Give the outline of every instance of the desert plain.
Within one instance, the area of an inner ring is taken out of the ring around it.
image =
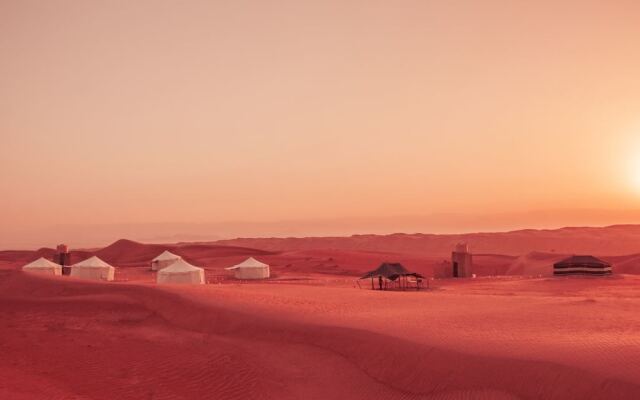
[[[640,228],[634,225],[603,228],[568,228],[559,230],[459,235],[416,235],[358,236],[339,238],[239,239],[206,243],[146,244],[122,239],[104,248],[72,250],[76,262],[95,254],[117,268],[115,282],[94,282],[65,277],[48,277],[20,272],[20,266],[41,256],[52,257],[54,249],[1,251],[0,256],[0,399],[480,399],[639,399],[640,391]],[[167,248],[206,270],[207,285],[157,285],[148,261]],[[383,261],[396,261],[428,277],[428,289],[373,291],[368,281],[357,278]],[[568,255],[590,252],[614,264],[614,274],[609,277],[551,277],[552,263]],[[431,278],[446,265],[452,247],[462,240],[472,245],[476,279]],[[223,268],[251,256],[271,265],[272,279],[257,282],[237,281]]]

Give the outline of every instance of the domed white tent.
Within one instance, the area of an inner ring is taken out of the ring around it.
[[[226,268],[226,270],[233,270],[236,279],[265,279],[270,277],[270,269],[269,265],[261,262],[257,260],[251,257],[241,263],[231,267]]]
[[[100,280],[112,281],[114,279],[115,269],[114,267],[108,264],[96,256],[90,258],[71,266],[71,271],[70,276],[73,277],[85,279]]]
[[[157,271],[169,266],[170,265],[181,258],[181,256],[177,255],[166,250],[156,257],[151,261],[151,270]]]
[[[164,268],[157,273],[157,284],[205,284],[205,278],[204,269],[192,265],[180,258],[169,266]]]
[[[42,257],[22,267],[22,271],[29,272],[38,273],[50,275],[62,275],[62,266],[46,259]]]

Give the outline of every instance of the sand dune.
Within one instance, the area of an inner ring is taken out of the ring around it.
[[[25,250],[8,250],[0,251],[0,261],[17,262],[29,262],[40,257],[51,258],[55,253],[55,249],[42,248],[35,251]]]
[[[543,276],[549,276],[553,275],[553,264],[570,256],[561,254],[540,252],[534,251],[521,256],[513,261],[507,270],[505,275]]]
[[[0,272],[0,344],[3,354],[0,365],[1,398],[96,399],[131,398],[177,399],[181,398],[222,399],[260,398],[269,399],[375,398],[386,399],[504,399],[531,398],[560,399],[634,399],[640,397],[638,317],[625,308],[638,302],[638,294],[624,296],[626,304],[617,304],[616,288],[639,284],[635,278],[610,281],[597,291],[607,295],[588,302],[582,296],[595,294],[585,280],[535,281],[536,290],[517,296],[504,294],[521,286],[523,281],[486,281],[469,293],[460,286],[448,286],[431,293],[382,293],[343,287],[323,287],[299,285],[255,285],[165,289],[129,284],[90,283],[32,277],[14,271]],[[603,308],[610,310],[597,321],[587,322],[586,317]],[[562,295],[564,282],[577,296],[567,298]],[[624,327],[616,323],[620,318],[629,318]]]
[[[615,266],[615,270],[617,273],[636,274],[640,274],[640,254],[631,254],[633,255],[617,256],[606,256],[602,258],[611,263]]]
[[[105,261],[114,264],[147,263],[156,256],[164,251],[169,249],[170,246],[154,244],[144,244],[125,239],[121,239],[109,245],[92,253]]]
[[[146,265],[156,256],[166,250],[168,250],[182,257],[191,262],[205,262],[211,258],[215,258],[235,256],[266,255],[273,254],[273,252],[243,247],[206,244],[194,244],[190,243],[176,244],[145,244],[125,239],[120,239],[110,245],[90,253],[99,257],[112,264],[139,265]]]

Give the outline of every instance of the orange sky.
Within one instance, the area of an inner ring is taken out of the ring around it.
[[[636,1],[336,1],[309,2],[297,1],[0,1],[0,218],[0,247],[80,242],[89,226],[112,226],[106,239],[121,236],[113,226],[180,223],[187,234],[191,223],[248,222],[232,234],[254,235],[285,232],[255,229],[250,223],[286,221],[299,234],[347,233],[366,229],[376,220],[376,232],[403,228],[388,222],[390,217],[459,214],[469,217],[411,227],[425,231],[479,230],[501,228],[487,223],[487,216],[519,214],[518,225],[540,226],[538,210],[557,210],[545,224],[590,223],[620,222],[639,222],[624,212],[640,209],[640,3]],[[339,221],[345,219],[365,222],[340,225],[320,231],[312,221]],[[52,233],[59,224],[78,226],[59,238]],[[132,227],[123,233],[135,237],[143,234]]]

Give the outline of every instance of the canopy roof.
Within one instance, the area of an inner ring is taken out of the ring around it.
[[[235,265],[231,267],[225,268],[227,270],[231,270],[241,268],[262,268],[270,266],[257,260],[252,257],[249,257],[249,258],[242,262],[242,263]]]
[[[370,271],[359,279],[365,279],[375,277],[383,277],[391,280],[395,280],[400,276],[413,276],[422,278],[423,276],[417,273],[412,273],[407,270],[402,264],[398,263],[382,263],[376,270]]]
[[[172,273],[180,273],[196,271],[203,270],[203,269],[190,264],[185,261],[181,258],[176,261],[167,267],[163,269],[158,272],[159,274]]]
[[[563,267],[578,266],[601,267],[601,268],[610,267],[610,264],[603,261],[595,257],[588,255],[576,255],[578,256],[573,256],[561,261],[554,264],[554,267],[562,268]]]
[[[152,261],[159,261],[176,260],[181,258],[181,256],[174,254],[167,250],[165,250],[159,255],[155,257]]]
[[[60,267],[60,265],[53,262],[44,258],[45,257],[40,257],[40,258],[30,263],[26,264],[23,268],[51,268]]]
[[[81,262],[72,265],[72,269],[74,267],[85,267],[98,268],[113,267],[96,256],[93,256]]]

